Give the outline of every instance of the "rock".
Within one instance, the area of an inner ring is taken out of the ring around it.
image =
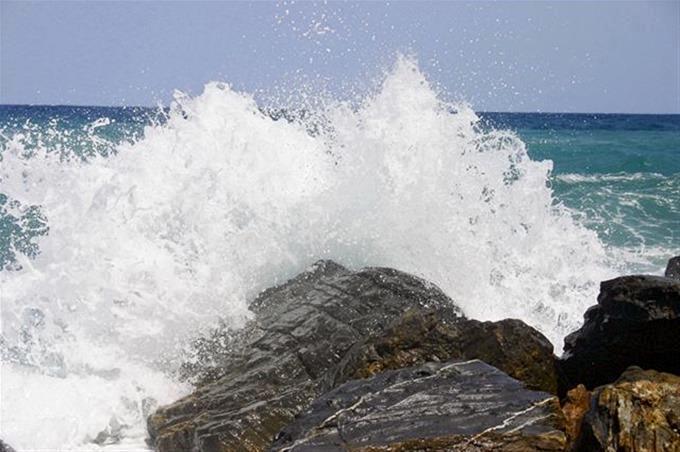
[[[2,440],[0,438],[0,452],[15,452],[15,449],[14,449]]]
[[[591,407],[583,420],[582,433],[576,446],[577,451],[618,451],[675,452],[680,451],[680,377],[671,374],[631,367],[614,383],[597,388],[593,393]]]
[[[671,258],[668,262],[665,272],[666,277],[680,280],[680,255],[675,257]]]
[[[583,385],[580,385],[567,392],[566,398],[563,404],[562,410],[565,417],[566,428],[565,429],[567,436],[568,443],[573,444],[580,436],[582,422],[585,415],[590,408],[591,392],[586,389]]]
[[[185,372],[199,374],[199,385],[194,393],[157,411],[147,419],[151,440],[159,452],[185,450],[218,451],[246,451],[265,450],[278,432],[324,390],[327,375],[354,344],[373,334],[378,334],[409,309],[448,309],[451,318],[461,314],[452,301],[435,286],[419,278],[391,269],[373,268],[352,272],[330,261],[323,261],[281,286],[263,292],[251,305],[256,319],[233,337],[219,333],[201,343],[201,354],[195,363],[186,367]]]
[[[129,427],[125,424],[121,424],[117,417],[112,416],[106,428],[99,432],[92,441],[94,443],[100,446],[119,444],[124,435],[124,430]]]
[[[568,388],[580,383],[591,389],[614,381],[628,367],[632,365],[680,374],[680,342],[677,335],[680,330],[680,281],[656,276],[625,276],[601,283],[601,289],[597,305],[590,308],[585,314],[585,322],[581,329],[569,335],[565,340],[564,354],[560,364],[568,380]]]
[[[419,311],[409,311],[378,336],[369,337],[351,348],[332,376],[333,380],[327,387],[332,388],[350,379],[365,378],[387,370],[408,367],[431,361],[439,362],[454,359],[462,360],[479,359],[526,383],[529,388],[557,393],[558,376],[552,343],[540,333],[519,320],[508,319],[497,322],[481,322],[451,315],[448,310]]]
[[[528,390],[524,385],[491,366],[478,360],[460,362],[430,363],[417,367],[386,371],[368,379],[351,380],[314,401],[294,422],[283,430],[272,446],[271,451],[307,452],[316,451],[375,451],[380,450],[403,451],[451,451],[526,450],[561,451],[565,449],[564,419],[556,397],[546,393]]]

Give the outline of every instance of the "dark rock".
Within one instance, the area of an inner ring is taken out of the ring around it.
[[[680,280],[680,255],[675,257],[671,258],[668,262],[665,272],[666,277]]]
[[[15,452],[15,449],[14,449],[2,440],[0,438],[0,452]]]
[[[531,389],[541,390],[555,394],[558,386],[558,376],[552,344],[543,335],[520,320],[508,319],[497,322],[481,322],[451,315],[450,311],[443,310],[408,312],[378,336],[369,337],[351,348],[332,376],[333,380],[327,387],[334,387],[350,379],[365,378],[387,370],[408,367],[432,361],[464,360],[479,359],[498,368],[512,377],[524,382]]]
[[[251,305],[256,319],[233,338],[226,334],[217,334],[202,343],[202,353],[195,363],[186,367],[185,372],[198,374],[200,383],[194,393],[170,405],[161,408],[148,418],[148,426],[152,442],[159,451],[198,450],[204,451],[265,450],[276,434],[325,389],[326,375],[355,343],[371,335],[380,333],[408,309],[447,308],[452,318],[460,314],[450,299],[435,286],[419,278],[390,269],[373,268],[352,272],[333,262],[321,261],[306,272],[280,286],[263,292]]]
[[[590,308],[585,314],[585,322],[581,329],[569,335],[565,340],[565,353],[560,364],[568,380],[568,388],[582,383],[589,389],[612,382],[628,367],[632,365],[680,374],[680,342],[677,335],[680,330],[680,281],[657,276],[625,276],[601,283],[601,289],[597,305]]]
[[[632,451],[661,452],[680,451],[680,377],[676,375],[631,367],[615,383],[596,388],[593,393],[591,407],[584,419],[581,436],[576,446],[576,450],[585,452],[598,451]]]
[[[511,378],[497,369],[478,360],[461,362],[429,363],[423,366],[383,372],[369,379],[352,380],[319,398],[279,435],[271,450],[296,452],[313,451],[385,451],[454,451],[525,450],[562,451],[565,447],[564,421],[557,398],[547,393],[527,390],[522,383]]]

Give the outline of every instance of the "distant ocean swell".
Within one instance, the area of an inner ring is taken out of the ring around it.
[[[2,326],[2,438],[19,448],[106,449],[101,431],[117,431],[118,447],[144,448],[145,417],[155,405],[173,400],[188,390],[173,377],[189,339],[220,319],[238,329],[249,318],[248,301],[261,290],[289,278],[320,258],[331,258],[353,268],[370,265],[390,266],[426,277],[439,285],[471,317],[482,319],[521,318],[547,335],[560,350],[562,337],[580,324],[583,310],[594,302],[600,280],[638,269],[654,271],[679,246],[677,141],[672,117],[653,130],[660,147],[660,169],[642,162],[646,170],[616,171],[616,163],[580,158],[575,150],[589,139],[602,143],[602,132],[568,126],[568,118],[553,118],[558,127],[531,127],[531,117],[515,117],[519,127],[506,127],[507,115],[476,114],[467,106],[441,101],[413,60],[400,57],[379,90],[356,106],[333,100],[301,120],[275,119],[264,113],[252,97],[219,83],[208,84],[200,97],[179,96],[169,111],[154,112],[144,109],[3,109],[1,118],[0,235]],[[608,141],[618,133],[642,139],[647,125],[632,126],[628,117],[625,126],[605,128]],[[634,152],[611,144],[612,155],[628,152],[629,166],[641,165]],[[557,152],[563,135],[576,147]]]
[[[578,174],[570,173],[558,175],[555,178],[561,182],[578,184],[579,183],[595,183],[608,182],[631,181],[636,181],[652,179],[656,180],[663,179],[667,178],[661,174],[655,173],[634,173],[630,174],[626,173],[602,174]]]

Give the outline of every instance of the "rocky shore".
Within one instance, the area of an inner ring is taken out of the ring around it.
[[[582,327],[565,338],[565,355],[555,357],[551,343],[539,332],[516,318],[486,323],[467,318],[438,287],[420,278],[389,268],[368,268],[353,272],[332,261],[321,261],[288,282],[262,292],[250,306],[255,315],[250,324],[236,332],[221,328],[195,342],[196,358],[182,367],[181,376],[195,384],[195,392],[154,412],[148,419],[150,446],[161,452],[302,451],[680,451],[680,256],[670,260],[664,276],[633,275],[602,282],[597,304],[586,310]],[[0,452],[13,450],[0,441]]]
[[[151,443],[159,452],[192,451],[478,451],[497,450],[520,451],[680,451],[680,276],[677,271],[678,257],[670,260],[666,276],[626,276],[603,282],[597,304],[586,311],[582,328],[565,338],[565,355],[557,358],[550,343],[542,334],[516,318],[490,323],[465,318],[452,300],[435,286],[419,278],[392,269],[371,268],[353,272],[331,261],[321,261],[285,284],[265,291],[251,304],[255,317],[251,325],[236,333],[221,329],[196,343],[197,359],[183,367],[183,375],[197,384],[191,395],[157,410],[148,420]]]

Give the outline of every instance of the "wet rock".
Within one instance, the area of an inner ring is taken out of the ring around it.
[[[593,394],[591,407],[584,419],[581,436],[576,446],[577,451],[636,451],[657,452],[680,451],[680,377],[676,375],[631,367],[615,383],[596,388]]]
[[[360,451],[386,450],[399,451],[450,451],[527,450],[562,451],[565,447],[564,420],[557,398],[547,393],[528,390],[524,385],[491,366],[478,360],[461,362],[431,363],[422,366],[384,372],[368,379],[352,380],[317,399],[290,425],[281,432],[270,450],[298,452],[355,450]]]
[[[680,280],[680,255],[675,257],[671,258],[668,262],[665,272],[666,277]]]
[[[497,322],[481,322],[453,315],[447,310],[421,311],[409,311],[378,336],[369,337],[351,348],[332,376],[333,380],[327,387],[332,388],[350,379],[365,378],[387,370],[408,367],[432,361],[436,362],[454,359],[464,360],[479,359],[494,366],[513,377],[524,382],[529,388],[557,393],[558,375],[552,343],[539,332],[519,320],[508,319]]]
[[[124,430],[129,426],[122,424],[115,416],[110,419],[109,423],[106,428],[99,432],[92,442],[101,446],[119,444],[124,434]]]
[[[15,452],[15,449],[14,449],[2,440],[0,438],[0,452]]]
[[[601,289],[597,305],[590,308],[585,314],[585,322],[581,329],[569,335],[565,340],[565,352],[560,365],[566,375],[570,388],[582,382],[588,389],[612,382],[628,367],[632,365],[680,374],[680,342],[677,335],[680,330],[680,281],[669,278],[650,276],[625,276],[601,283]]]
[[[591,392],[586,389],[583,385],[579,385],[568,392],[564,401],[562,410],[565,418],[566,431],[568,443],[573,444],[580,436],[582,422],[585,415],[590,408]]]
[[[354,344],[371,335],[378,334],[409,309],[430,309],[447,307],[452,318],[460,314],[452,301],[435,286],[416,277],[390,269],[372,268],[354,272],[330,261],[322,261],[289,282],[263,292],[251,305],[256,319],[234,337],[218,333],[202,343],[202,354],[195,363],[186,367],[185,372],[199,374],[200,384],[194,393],[170,405],[161,408],[148,418],[148,425],[152,443],[160,451],[197,450],[205,451],[266,450],[277,433],[325,389],[326,376]]]

